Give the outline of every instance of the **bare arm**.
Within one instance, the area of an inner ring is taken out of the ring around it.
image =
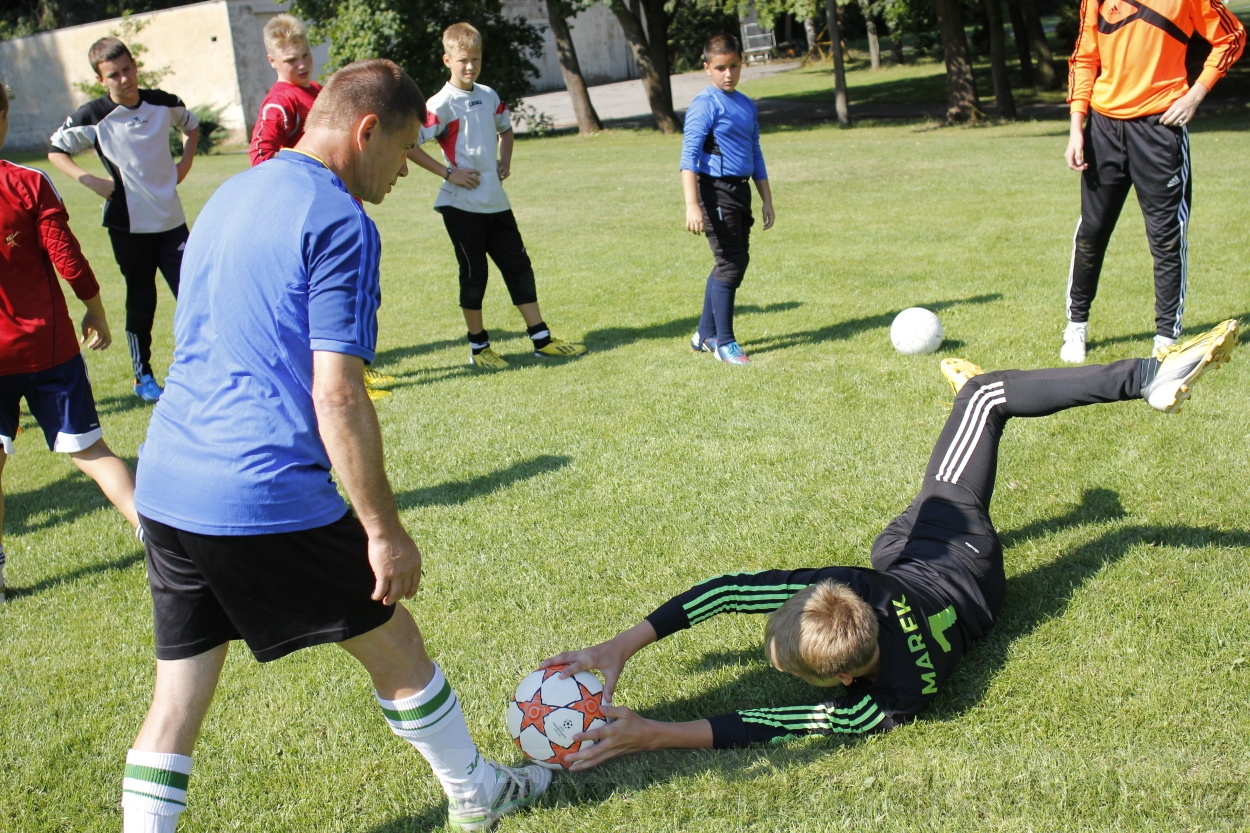
[[[513,151],[515,138],[513,130],[509,130],[499,135],[498,142],[498,153],[497,172],[500,180],[506,179],[510,174],[510,167]]]
[[[105,310],[100,293],[90,298],[82,301],[86,308],[86,312],[81,320],[81,343],[93,350],[100,350],[108,348],[111,343],[111,335],[107,322]]]
[[[768,179],[758,179],[754,180],[756,187],[761,199],[761,210],[763,217],[763,230],[767,230],[771,228],[775,221],[775,214],[773,205],[770,185]]]
[[[176,166],[177,170],[177,182],[181,184],[191,169],[198,144],[199,128],[195,127],[185,132],[182,156]]]
[[[407,158],[416,165],[455,185],[471,190],[477,187],[480,181],[478,170],[471,168],[452,168],[449,175],[448,170],[450,168],[419,147],[414,147],[407,152]]]
[[[103,178],[92,175],[80,167],[69,154],[60,152],[53,152],[48,154],[49,161],[63,173],[91,190],[105,199],[111,199],[114,189],[114,181],[110,178]]]
[[[320,435],[338,478],[342,484],[367,534],[369,559],[376,581],[373,599],[389,605],[415,594],[421,578],[421,554],[401,523],[391,488],[385,473],[380,426],[364,385],[362,358],[326,351],[313,351],[313,399]]]
[[[681,174],[683,193],[686,210],[686,229],[697,236],[703,234],[704,229],[702,209],[699,202],[697,186],[697,173],[692,170],[682,170]]]
[[[641,751],[686,748],[712,748],[714,741],[712,726],[709,720],[699,720],[677,723],[670,723],[643,718],[628,708],[604,705],[602,713],[612,721],[605,726],[575,735],[574,740],[595,740],[596,744],[567,756],[571,772],[589,769],[619,755]]]
[[[1065,159],[1070,169],[1074,171],[1084,171],[1088,166],[1084,158],[1084,137],[1083,132],[1085,113],[1081,112],[1071,112],[1070,117],[1070,126],[1069,141],[1065,154]]]

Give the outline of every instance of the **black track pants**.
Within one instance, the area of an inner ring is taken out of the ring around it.
[[[185,245],[189,232],[185,224],[174,229],[157,233],[136,233],[110,228],[109,232],[115,258],[126,284],[126,334],[136,380],[141,376],[151,374],[151,335],[157,303],[156,273],[159,269],[175,298],[178,294],[180,271]]]
[[[1174,339],[1180,336],[1187,286],[1187,234],[1193,195],[1187,128],[1161,125],[1157,115],[1125,120],[1113,119],[1091,111],[1085,130],[1085,160],[1088,166],[1081,179],[1082,214],[1075,233],[1067,297],[1068,320],[1086,323],[1096,291],[1107,246],[1129,191],[1133,187],[1144,216],[1148,242],[1154,259],[1156,334]]]
[[[988,512],[995,485],[999,446],[1006,423],[1012,417],[1042,417],[1073,407],[1138,399],[1154,360],[1130,359],[1110,364],[1028,371],[1004,371],[988,373],[972,378],[963,387],[933,450],[920,492],[905,512],[892,520],[873,545],[872,565],[882,570],[903,553],[904,546],[913,538],[959,542],[959,555],[975,576],[992,611],[998,611],[1006,588],[1002,549]]]

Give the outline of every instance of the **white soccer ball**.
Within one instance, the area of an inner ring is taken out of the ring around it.
[[[595,741],[572,741],[572,735],[606,725],[602,710],[603,685],[597,676],[583,670],[566,679],[560,679],[559,675],[567,666],[561,665],[535,671],[521,681],[507,707],[507,722],[509,731],[520,750],[533,762],[550,769],[567,769],[566,755],[592,745]]]
[[[902,311],[895,317],[890,329],[890,337],[893,345],[898,352],[908,355],[929,354],[935,352],[940,346],[943,340],[943,327],[936,314],[924,308],[912,307]]]

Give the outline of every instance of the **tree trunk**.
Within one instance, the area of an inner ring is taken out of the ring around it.
[[[984,117],[977,92],[959,7],[959,0],[934,0],[947,72],[949,100],[946,118],[947,123],[962,123],[979,120]]]
[[[880,44],[875,20],[870,10],[871,0],[859,0],[859,4],[865,22],[870,56],[871,70],[879,70],[881,65],[880,58]]]
[[[807,53],[810,54],[814,52],[818,49],[818,37],[815,20],[810,17],[804,19],[804,30],[807,43]]]
[[[667,58],[662,44],[660,51],[665,60],[659,64],[654,60],[651,45],[641,19],[636,11],[641,5],[635,2],[633,11],[623,0],[608,0],[608,5],[620,23],[629,42],[644,87],[657,129],[666,134],[678,132],[680,125],[673,108]],[[653,22],[648,16],[648,26],[652,26]],[[655,0],[647,0],[649,8]],[[661,19],[659,28],[665,28]]]
[[[987,26],[989,38],[991,63],[997,110],[1000,118],[1014,120],[1017,116],[1014,100],[1008,77],[1005,53],[1005,36],[1002,12],[1002,0],[984,0],[987,17]]]
[[[852,126],[850,118],[847,98],[845,70],[842,49],[840,27],[836,0],[826,0],[826,7],[833,62],[833,71],[835,79],[835,108],[839,124],[842,128],[848,128]]]
[[[902,65],[905,61],[902,41],[903,33],[901,27],[896,28],[892,27],[889,32],[891,45],[891,58],[895,65]]]
[[[1036,82],[1029,44],[1028,27],[1020,6],[1020,0],[1007,0],[1007,5],[1011,22],[1015,44],[1020,65],[1023,87],[1030,88],[1034,87]]]
[[[1036,67],[1037,84],[1040,89],[1049,91],[1057,89],[1059,81],[1053,65],[1053,56],[1040,19],[1035,0],[1020,0],[1021,7],[1028,29],[1030,45],[1037,62]]]
[[[546,0],[548,19],[556,45],[563,78],[572,101],[580,135],[588,135],[603,131],[603,126],[590,99],[572,39],[567,16],[572,10],[559,0]]]
[[[784,39],[786,43],[792,45],[793,37],[793,27],[794,15],[788,12],[785,14],[784,33]]]

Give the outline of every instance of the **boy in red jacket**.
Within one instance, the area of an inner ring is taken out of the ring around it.
[[[106,349],[112,341],[96,279],[68,225],[67,211],[46,173],[0,160],[0,474],[13,449],[13,439],[17,433],[22,399],[43,430],[50,449],[68,454],[81,471],[88,475],[134,527],[139,527],[133,503],[134,481],[130,468],[109,449],[103,439],[88,378],[63,293],[57,285],[55,266],[87,308],[81,322],[82,341],[91,349]],[[0,481],[0,603],[4,602],[3,491]],[[0,82],[0,147],[8,130],[8,97]]]
[[[265,25],[263,35],[269,62],[277,73],[278,78],[261,105],[249,149],[251,164],[255,166],[276,155],[280,149],[293,147],[303,134],[308,113],[322,88],[312,77],[313,61],[304,26],[290,14],[278,14]]]

